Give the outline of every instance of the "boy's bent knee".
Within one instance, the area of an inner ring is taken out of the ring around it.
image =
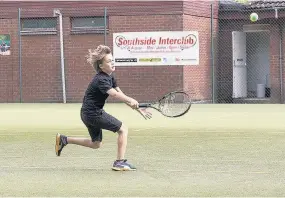
[[[126,125],[122,124],[121,128],[119,129],[118,133],[128,133],[128,127]]]
[[[100,148],[101,146],[102,148],[102,142],[96,141],[94,142],[92,142],[91,148],[96,149]]]

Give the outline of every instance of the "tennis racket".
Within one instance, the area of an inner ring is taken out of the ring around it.
[[[175,91],[167,94],[157,101],[153,103],[141,103],[139,104],[139,108],[152,108],[158,111],[163,115],[167,117],[171,117],[173,118],[182,116],[188,112],[191,106],[191,100],[188,94],[182,91]]]

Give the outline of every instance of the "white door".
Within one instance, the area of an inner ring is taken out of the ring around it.
[[[240,98],[247,97],[247,77],[246,56],[246,33],[242,32],[233,31],[232,34],[232,42],[233,62],[233,98]]]

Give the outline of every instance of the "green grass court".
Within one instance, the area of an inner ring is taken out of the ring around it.
[[[245,104],[241,105],[203,104],[194,104],[188,114],[180,118],[166,118],[153,110],[153,119],[146,121],[137,113],[123,104],[106,104],[106,111],[116,116],[129,126],[129,138],[126,158],[139,169],[134,172],[115,172],[111,170],[111,166],[116,156],[116,141],[117,135],[107,131],[103,134],[103,147],[97,150],[71,145],[64,148],[61,157],[56,157],[54,150],[55,136],[57,132],[75,136],[88,136],[88,132],[80,119],[80,104],[0,104],[0,196],[17,196],[98,197],[102,196],[109,197],[113,196],[122,197],[170,196],[174,197],[207,196],[231,197],[242,196],[250,197],[257,196],[267,196],[276,197],[285,196],[285,105],[261,105]]]

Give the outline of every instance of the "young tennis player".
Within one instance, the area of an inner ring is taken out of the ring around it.
[[[124,94],[118,86],[115,78],[113,74],[115,68],[110,48],[108,46],[100,45],[94,50],[89,50],[89,54],[87,60],[94,68],[96,72],[85,93],[81,110],[81,119],[88,129],[91,139],[87,138],[71,137],[59,134],[56,135],[56,140],[55,151],[57,156],[60,156],[63,149],[67,144],[73,144],[96,149],[101,147],[102,143],[102,129],[117,132],[118,136],[117,141],[117,159],[114,161],[112,169],[117,171],[126,170],[137,170],[134,166],[127,162],[125,155],[127,145],[128,129],[121,121],[104,111],[103,109],[106,99],[110,96],[115,98],[125,103],[132,108],[136,110],[146,119],[151,119],[151,113],[143,109],[138,109],[138,102],[134,99]]]

